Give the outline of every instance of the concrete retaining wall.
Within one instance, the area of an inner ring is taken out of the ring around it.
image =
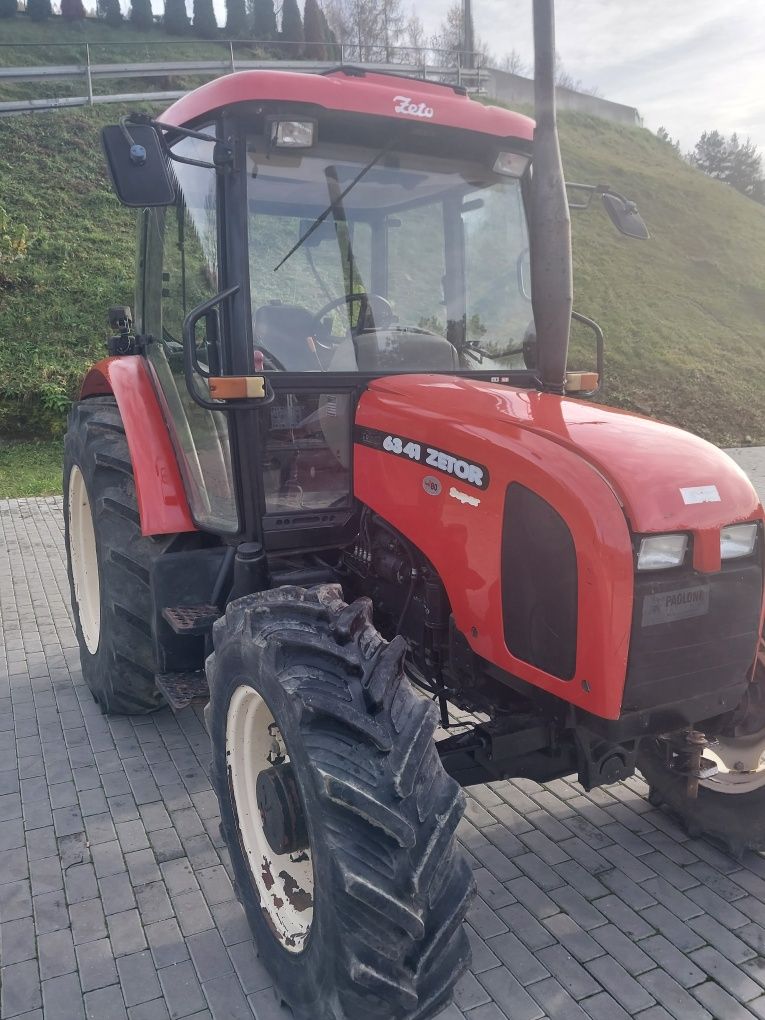
[[[564,88],[557,88],[557,95],[559,109],[572,110],[625,124],[641,126],[642,122],[639,112],[636,108],[617,103],[598,97]],[[485,85],[489,96],[510,104],[534,105],[534,83],[531,79],[497,69],[486,68],[483,72],[487,79]]]

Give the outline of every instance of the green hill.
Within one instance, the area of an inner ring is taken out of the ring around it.
[[[603,324],[607,340],[605,400],[679,424],[721,444],[765,443],[765,346],[765,209],[686,166],[671,149],[648,132],[567,113],[561,117],[561,134],[568,179],[607,184],[636,199],[653,235],[650,242],[631,241],[618,235],[600,209],[574,213],[576,308]],[[4,265],[0,238],[0,433],[17,434],[55,430],[87,364],[104,353],[105,311],[110,304],[132,303],[134,215],[120,207],[108,188],[97,136],[101,124],[118,118],[121,109],[100,108],[0,119],[0,200],[9,220],[1,235],[24,224],[29,232],[26,258]]]

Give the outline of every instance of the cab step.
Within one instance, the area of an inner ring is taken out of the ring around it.
[[[188,637],[203,635],[209,632],[214,622],[222,615],[218,606],[213,604],[197,604],[197,605],[166,607],[162,610],[162,617],[169,625],[175,634]]]
[[[194,671],[157,674],[155,678],[156,686],[174,710],[179,711],[193,705],[202,705],[208,703],[210,691],[204,670]]]

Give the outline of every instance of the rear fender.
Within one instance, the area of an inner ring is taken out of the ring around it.
[[[192,518],[174,450],[155,390],[143,359],[139,357],[112,357],[100,361],[89,370],[82,385],[80,399],[85,400],[96,396],[111,395],[115,397],[123,422],[133,469],[142,534],[146,536],[192,532],[197,530]]]

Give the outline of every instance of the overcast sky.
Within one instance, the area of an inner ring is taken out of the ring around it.
[[[765,154],[765,0],[618,0],[557,0],[557,48],[567,72],[607,98],[637,107],[649,129],[664,125],[673,137],[679,137],[684,150],[691,148],[703,130],[716,128],[727,134],[737,131],[743,136],[750,135]],[[476,32],[497,56],[515,49],[531,64],[533,58],[530,0],[473,0]],[[428,31],[436,29],[448,4],[445,0],[417,0],[416,8]]]

